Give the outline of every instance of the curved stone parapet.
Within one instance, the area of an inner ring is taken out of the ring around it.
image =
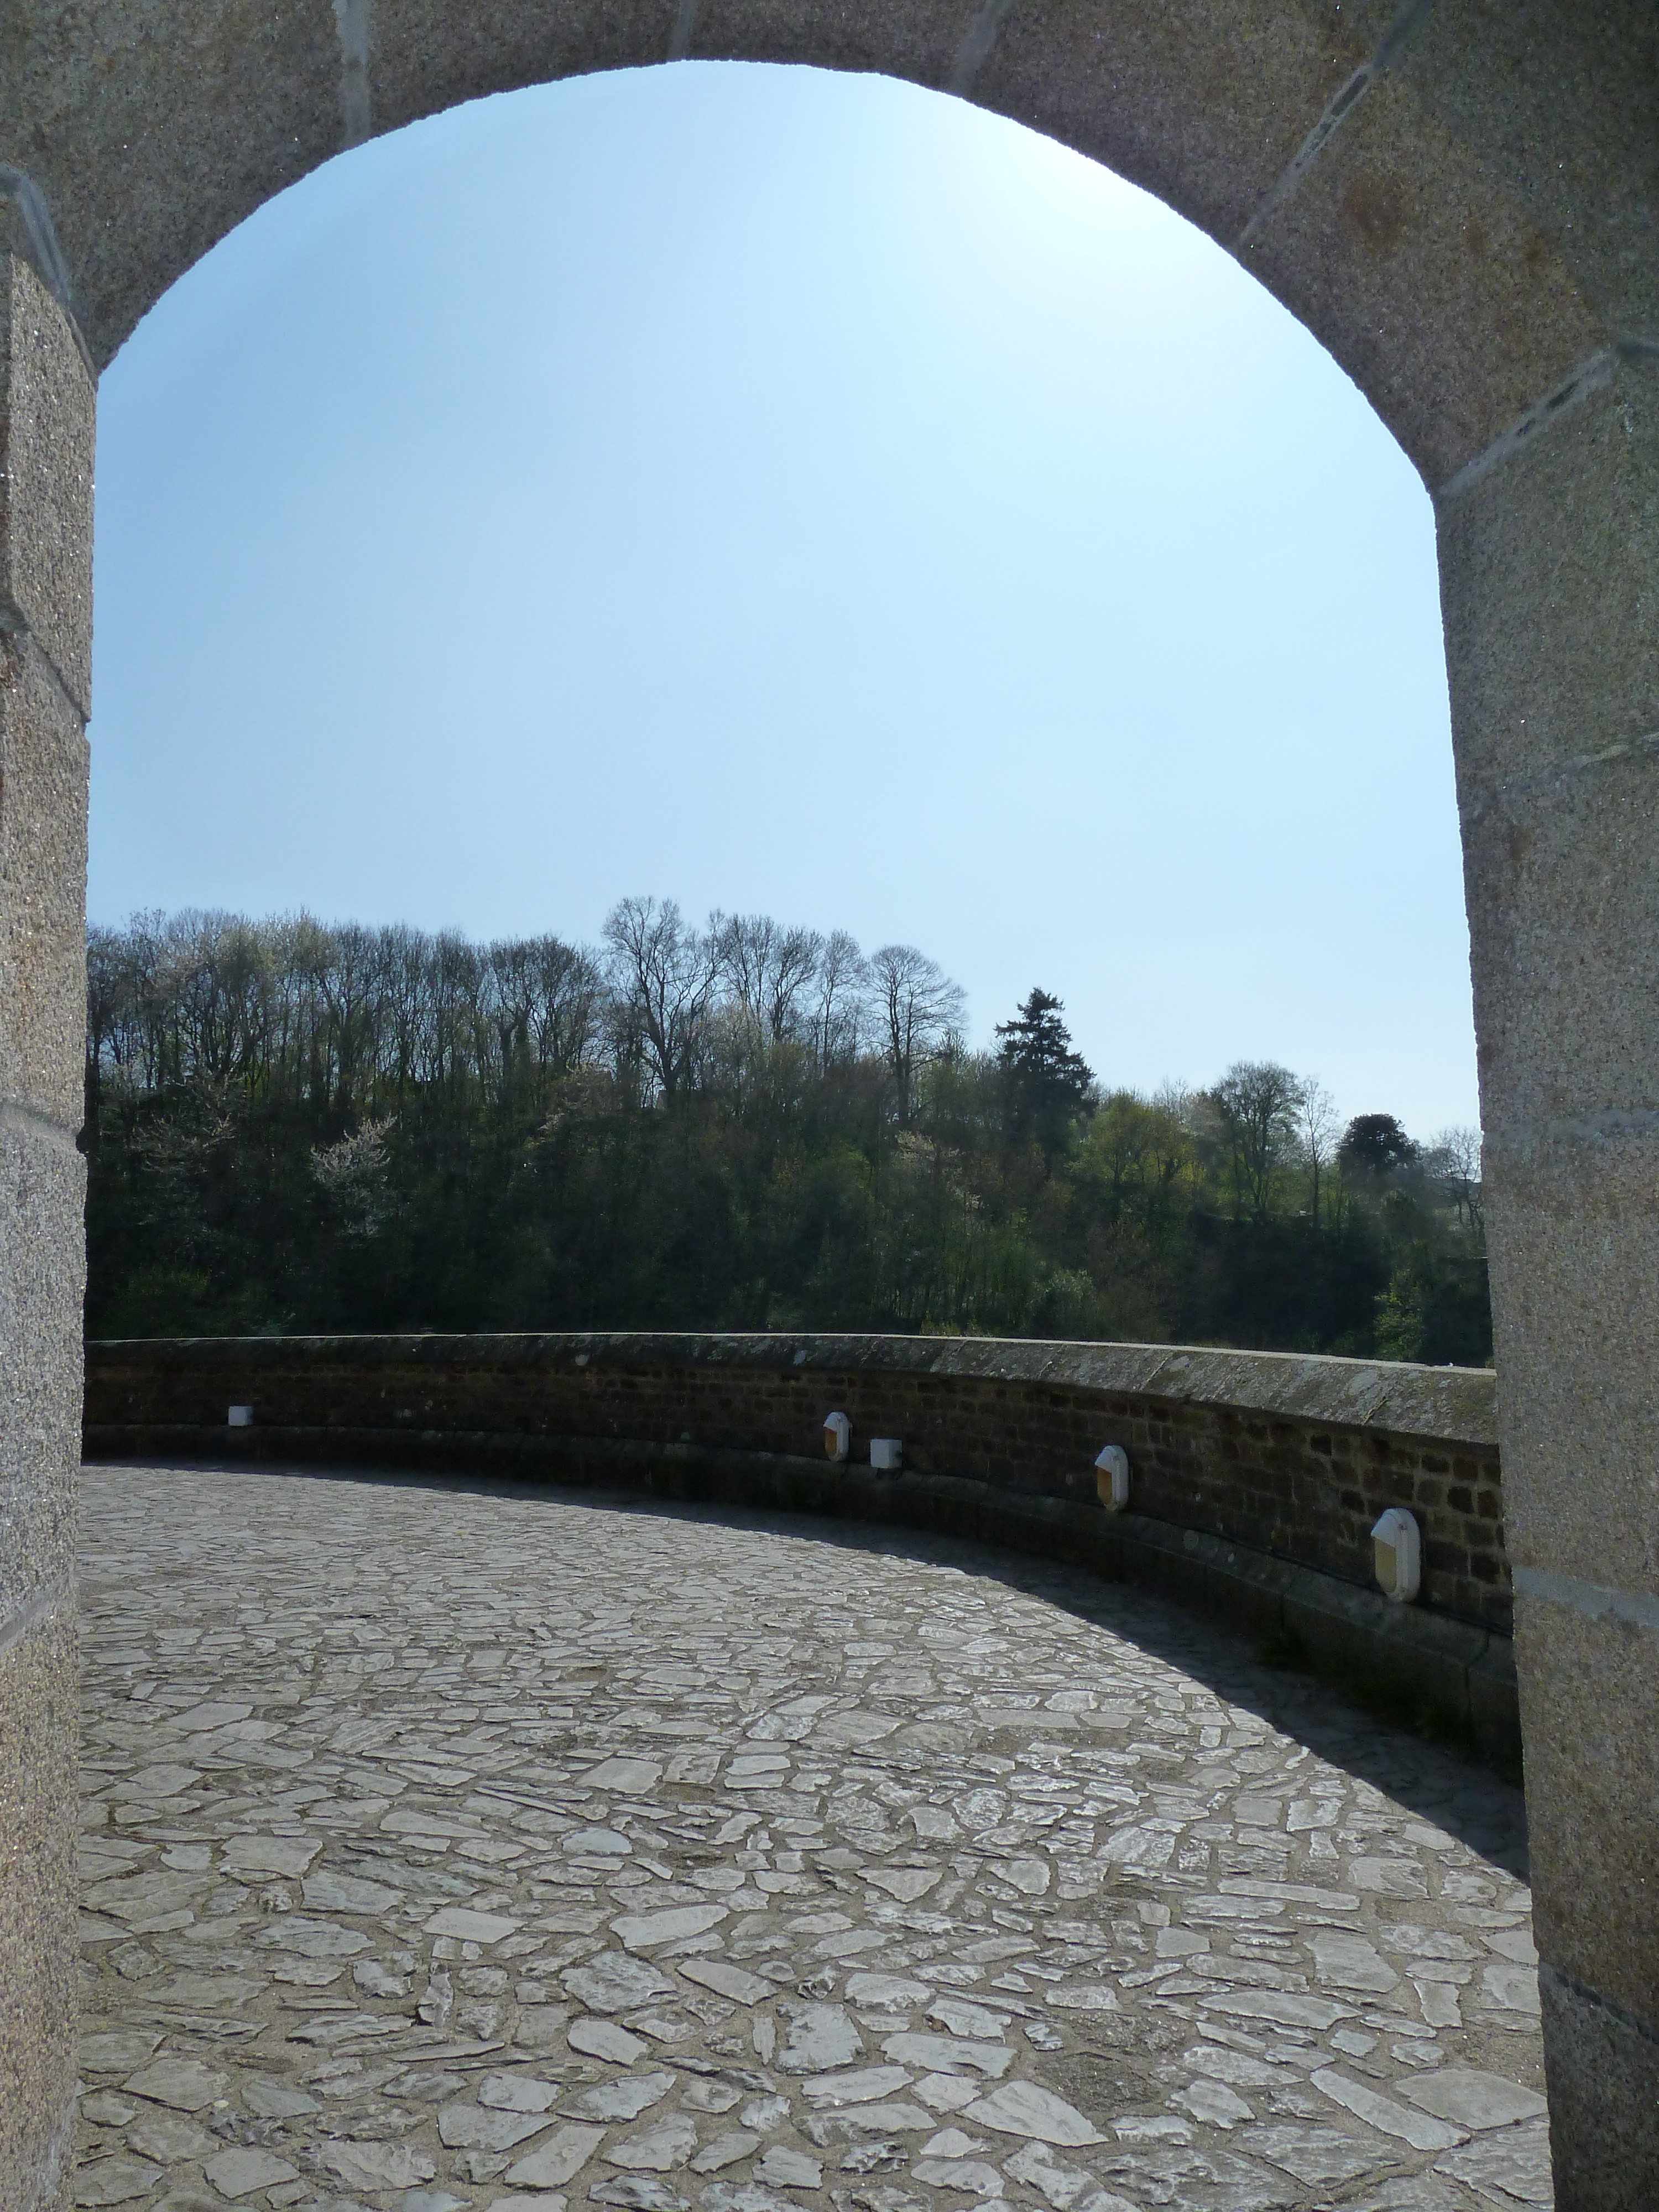
[[[482,1473],[510,1480],[634,1486],[659,1495],[896,1522],[1073,1559],[1222,1614],[1254,1635],[1433,1708],[1504,1765],[1520,1759],[1492,1373],[1194,1347],[860,1335],[569,1333],[121,1341],[88,1347],[87,1456],[240,1458]],[[1392,1606],[1375,1585],[1370,1530],[1389,1505],[1411,1510],[1425,1537],[1421,1601]],[[1125,1449],[1130,1466],[1129,1510],[1102,1510],[1094,1461],[1108,1443]],[[823,1426],[831,1411],[850,1417],[852,1448],[844,1465],[823,1456]],[[876,1437],[900,1442],[903,1472],[890,1476],[869,1464]]]

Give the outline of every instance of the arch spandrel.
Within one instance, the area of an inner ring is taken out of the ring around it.
[[[550,8],[508,0],[460,9],[447,0],[315,0],[276,10],[265,0],[68,11],[36,1],[1,47],[0,156],[36,179],[53,216],[91,355],[100,367],[170,283],[255,208],[353,141],[498,90],[682,55],[872,70],[963,94],[1108,166],[1174,206],[1240,257],[1348,368],[1434,487],[1441,484],[1599,346],[1659,319],[1659,129],[1652,129],[1659,48],[1644,0],[1583,11],[1268,0],[1238,5],[973,1],[573,0]],[[1605,142],[1611,126],[1632,151],[1622,166]]]

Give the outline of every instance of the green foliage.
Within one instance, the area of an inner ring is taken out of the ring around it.
[[[1338,1147],[1338,1158],[1344,1170],[1351,1175],[1363,1174],[1380,1178],[1409,1168],[1416,1158],[1417,1148],[1394,1115],[1381,1114],[1358,1116],[1348,1124]]]
[[[1210,1092],[1099,1091],[1070,1044],[1059,1000],[1035,991],[985,1055],[964,1048],[957,988],[915,947],[890,946],[866,963],[851,940],[720,915],[696,931],[672,907],[638,898],[617,908],[601,954],[544,939],[478,947],[455,936],[200,915],[148,918],[88,938],[88,1330],[93,1335],[585,1327],[865,1329],[1212,1342],[1480,1364],[1491,1355],[1476,1142],[1465,1132],[1350,1174],[1319,1134],[1319,1089],[1267,1064],[1239,1063]]]
[[[1035,1137],[1049,1166],[1066,1146],[1074,1122],[1085,1106],[1093,1081],[1092,1073],[1072,1044],[1060,999],[1035,988],[1012,1021],[995,1026],[1006,1094],[1006,1115],[1009,1133],[1015,1139]]]

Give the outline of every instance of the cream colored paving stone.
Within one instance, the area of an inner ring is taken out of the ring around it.
[[[509,2184],[527,2188],[549,2190],[561,2188],[582,2169],[604,2138],[605,2130],[596,2126],[565,2125],[558,2127],[528,2154],[509,2167],[505,2177]]]
[[[211,2105],[228,2087],[228,2075],[191,2058],[168,2055],[160,2058],[126,2078],[124,2087],[139,2096],[185,2112],[196,2112]]]
[[[274,1836],[241,1835],[230,1837],[225,1846],[222,1863],[226,1872],[240,1880],[255,1875],[303,1875],[321,1849],[320,1840]]]
[[[123,2156],[92,2160],[80,2167],[74,2177],[74,2201],[77,2206],[99,2207],[125,2204],[146,2197],[166,2178],[161,2168]]]
[[[208,2161],[204,2169],[207,2179],[221,2195],[233,2200],[295,2179],[298,2170],[286,2160],[264,2150],[238,2148],[225,2151]]]
[[[125,2126],[126,2147],[167,2168],[174,2167],[191,2160],[201,2161],[212,2156],[216,2147],[215,2137],[190,2117],[165,2109],[154,2109],[137,2116]]]
[[[328,2171],[349,2185],[374,2189],[410,2187],[433,2178],[436,2170],[434,2158],[407,2144],[346,2139],[325,2141],[319,2146],[319,2157]]]
[[[1406,2097],[1425,2111],[1462,2127],[1480,2130],[1542,2117],[1547,2108],[1543,2095],[1504,2077],[1464,2068],[1449,2066],[1400,2084]]]
[[[610,2143],[601,2154],[607,2164],[631,2171],[662,2172],[683,2166],[696,2148],[697,2139],[696,2125],[688,2114],[672,2114],[641,2130],[622,2136]]]
[[[659,2070],[637,2075],[629,2075],[605,2083],[573,2100],[566,2109],[579,2118],[606,2123],[632,2120],[666,2095],[675,2086],[676,2077],[672,2071]]]
[[[82,2034],[78,2049],[82,2070],[93,2073],[127,2072],[149,2060],[161,2041],[161,2034],[154,2030],[119,2029]]]
[[[730,2130],[716,2135],[689,2162],[693,2172],[710,2174],[720,2172],[747,2158],[761,2145],[762,2137],[744,2130]]]
[[[1410,2169],[1427,2212],[1548,2202],[1520,1801],[1501,1784],[1342,1708],[1310,1681],[1261,1672],[1230,1638],[1119,1588],[950,1542],[564,1498],[316,1479],[128,1468],[88,1474],[84,1527],[86,2009],[80,2183],[146,2211],[222,2203],[391,2212],[564,2212],[575,2202],[648,2212],[902,2212],[992,2203],[1049,2212],[1268,2212],[1326,2196],[1395,2212],[1393,2176]],[[266,2159],[295,2178],[240,2185]]]

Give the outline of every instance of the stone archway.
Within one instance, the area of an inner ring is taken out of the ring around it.
[[[94,397],[96,373],[170,281],[258,204],[338,149],[469,97],[592,70],[701,56],[877,70],[968,96],[1111,165],[1225,243],[1326,344],[1368,394],[1435,493],[1474,977],[1504,1451],[1558,2200],[1568,2208],[1648,2205],[1659,2189],[1659,54],[1650,0],[1587,8],[1268,0],[1218,9],[1194,0],[929,0],[782,9],[771,0],[656,0],[455,10],[428,0],[305,0],[293,9],[187,0],[158,17],[118,0],[73,16],[23,0],[0,33],[0,193],[8,250],[0,295],[0,1803],[7,1847],[0,1873],[0,2203],[33,2210],[58,2191],[74,2077],[73,1502],[81,1383],[79,1103]]]

